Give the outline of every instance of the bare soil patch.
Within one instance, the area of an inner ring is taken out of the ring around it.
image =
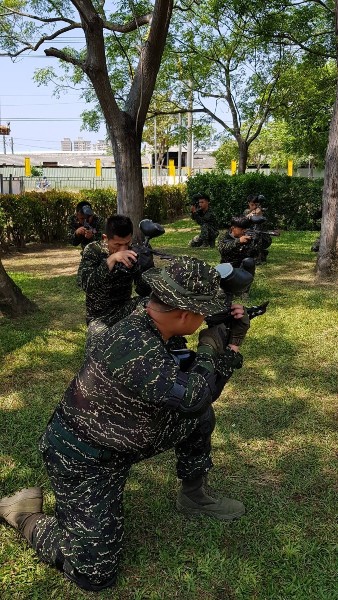
[[[19,251],[13,251],[6,254],[1,257],[2,263],[7,271],[18,273],[22,272],[37,275],[42,278],[46,277],[66,275],[70,276],[76,274],[81,257],[79,248],[75,248],[71,246],[65,246],[57,245],[57,246],[34,244],[27,247]]]

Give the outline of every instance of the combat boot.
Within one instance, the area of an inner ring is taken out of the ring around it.
[[[41,487],[24,488],[17,492],[12,496],[2,498],[0,501],[0,519],[4,520],[16,529],[22,530],[28,518],[34,515],[42,513],[43,496]]]
[[[243,504],[236,500],[224,497],[225,498],[216,499],[206,493],[204,487],[204,481],[202,476],[193,480],[182,480],[182,484],[178,492],[176,504],[178,511],[187,516],[193,516],[204,515],[212,517],[218,520],[227,521],[231,521],[240,518],[245,512],[245,508]]]

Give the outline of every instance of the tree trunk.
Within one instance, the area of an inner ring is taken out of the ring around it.
[[[316,270],[317,278],[323,280],[332,277],[337,270],[338,265],[337,244],[338,222],[338,86],[330,129],[328,145],[326,154],[322,208],[322,214],[320,244],[317,260]]]
[[[248,154],[248,145],[245,141],[241,140],[236,140],[238,141],[239,153],[238,174],[245,174],[247,166]]]
[[[4,315],[11,318],[19,317],[37,311],[37,306],[24,295],[21,290],[8,275],[5,270],[0,259],[0,311]]]
[[[108,123],[108,129],[111,133],[110,137],[112,144],[115,161],[117,188],[117,212],[130,217],[133,223],[135,240],[139,237],[138,224],[143,217],[144,191],[142,176],[141,151],[141,144],[137,137],[135,132],[136,128],[131,119],[127,116],[122,127],[117,128],[115,123],[114,135],[111,128]]]

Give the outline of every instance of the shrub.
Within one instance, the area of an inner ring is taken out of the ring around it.
[[[67,240],[67,224],[69,216],[74,213],[75,207],[79,201],[86,200],[92,205],[94,212],[105,218],[116,212],[117,204],[117,194],[115,189],[98,189],[96,190],[82,190],[78,193],[52,190],[44,192],[33,191],[15,195],[0,195],[0,244],[3,249],[7,249],[10,244],[20,247],[24,247],[26,243],[33,240],[45,243]],[[145,188],[145,203],[144,216],[160,222],[169,222],[181,216],[186,212],[185,205],[187,199],[185,183],[175,186],[157,186]]]
[[[187,189],[185,184],[180,184],[175,186],[166,185],[160,186],[150,186],[145,188],[145,197],[144,216],[160,223],[171,222],[178,218],[183,216],[187,211],[185,205],[188,199],[187,196]]]
[[[285,175],[272,174],[268,176],[260,173],[231,176],[212,173],[198,174],[188,179],[187,188],[189,197],[200,191],[210,194],[212,201],[212,207],[218,218],[221,227],[226,227],[232,216],[242,214],[247,207],[247,196],[251,193],[259,193],[265,195],[265,206],[269,227],[278,227],[290,230],[313,230],[315,226],[314,212],[321,206],[322,198],[323,179],[312,180],[301,177],[289,177]]]

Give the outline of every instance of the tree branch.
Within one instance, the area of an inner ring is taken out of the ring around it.
[[[64,22],[68,23],[77,27],[81,27],[80,23],[76,24],[73,20],[65,18],[66,17],[59,18],[61,17],[50,18],[44,17],[40,17],[36,15],[19,11],[6,7],[6,12],[0,12],[1,17],[17,15],[36,21],[42,22],[47,24],[48,23]]]
[[[67,62],[74,65],[74,66],[79,67],[85,72],[85,62],[78,59],[73,56],[69,55],[62,50],[55,48],[52,47],[45,50],[44,51],[47,57],[48,56],[49,56],[57,58],[65,62]]]

